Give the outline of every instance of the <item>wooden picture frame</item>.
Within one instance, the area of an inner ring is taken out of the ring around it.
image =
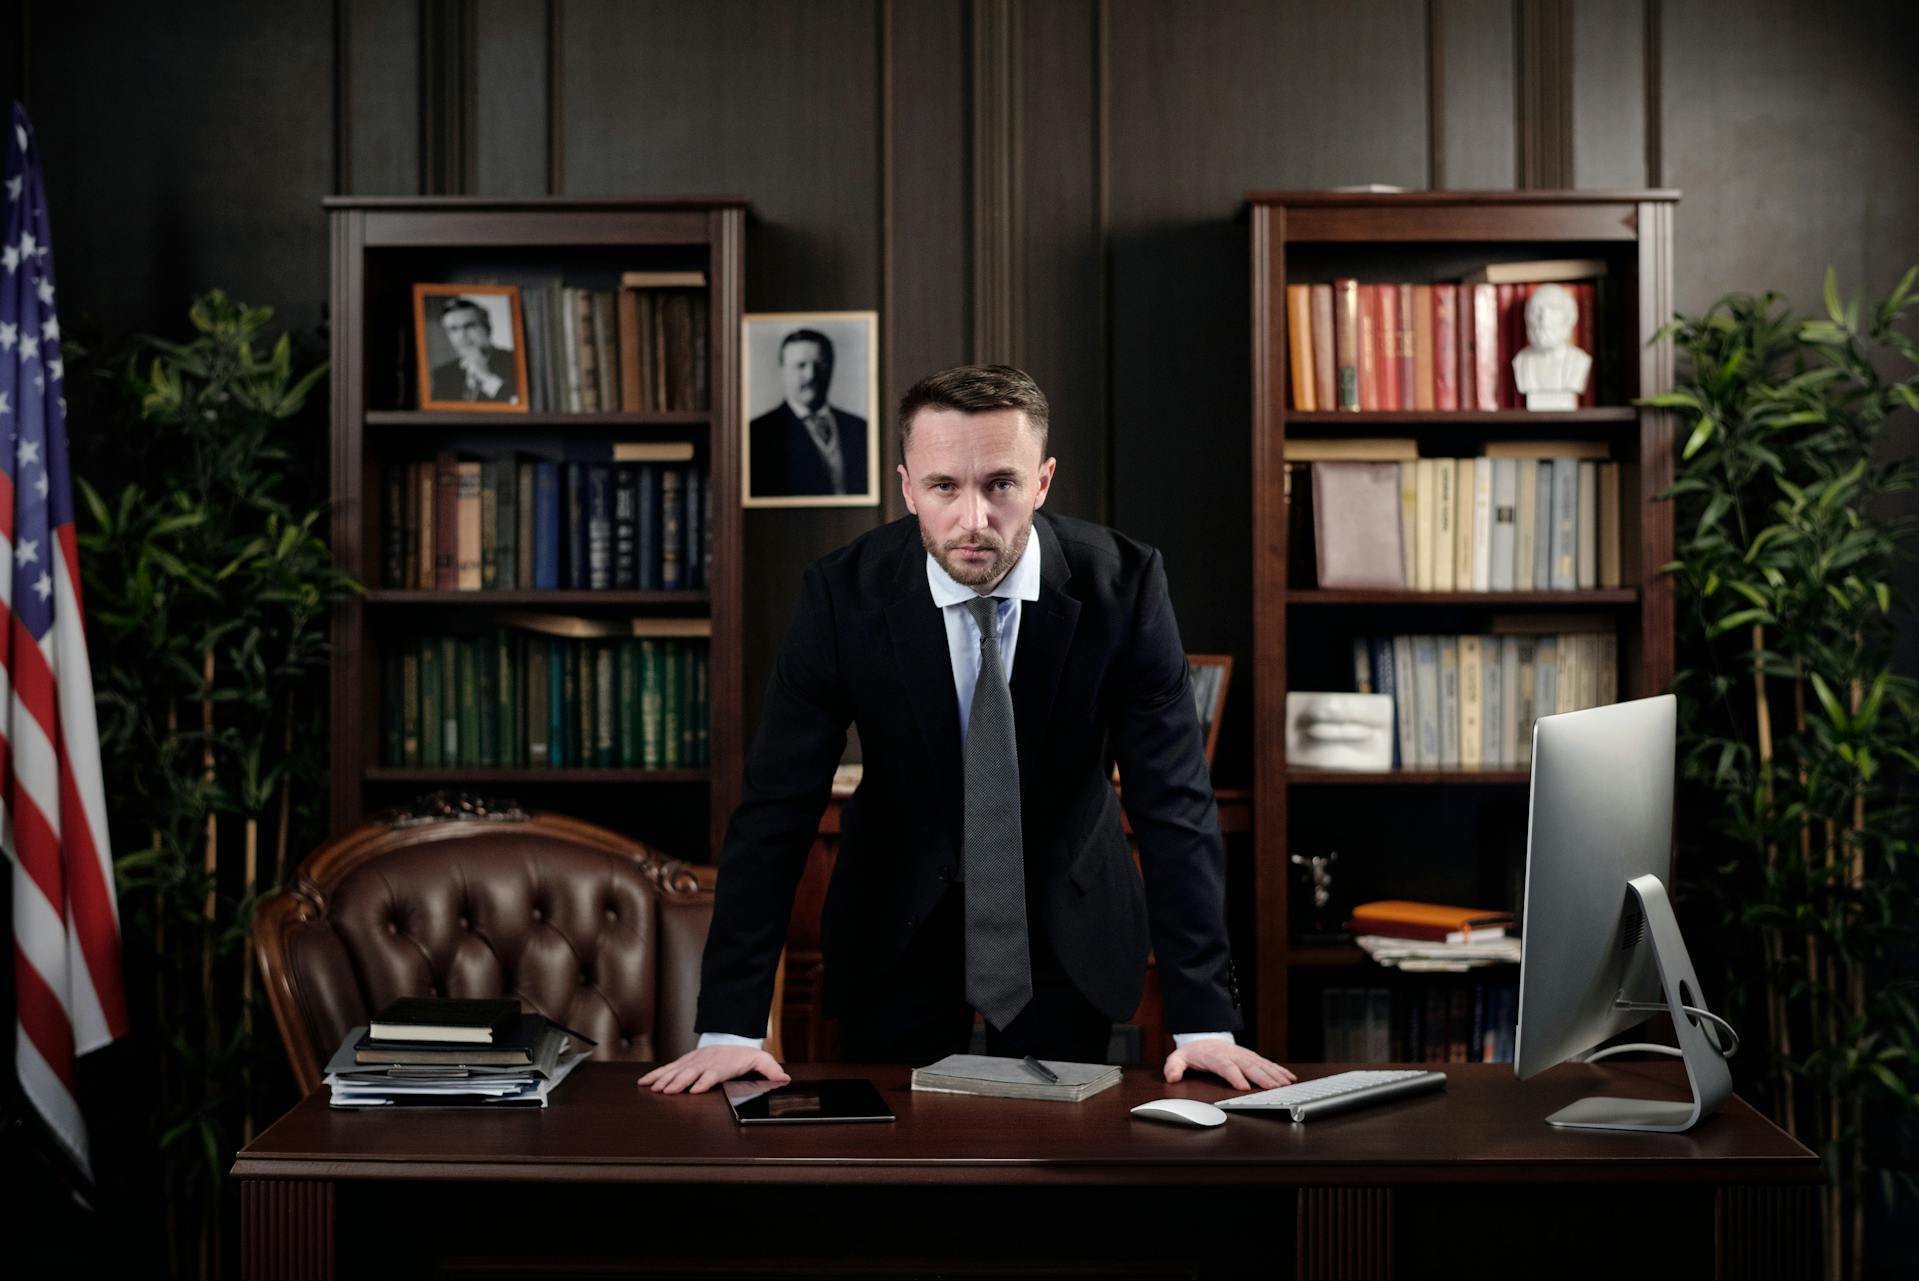
[[[879,422],[878,315],[876,311],[752,313],[741,320],[741,506],[746,507],[871,507],[879,505]],[[836,460],[828,462],[828,447],[811,438],[788,397],[818,394],[835,423],[830,449]],[[798,370],[802,354],[825,361],[823,383],[788,386],[789,369]],[[831,488],[836,474],[842,489]]]
[[[414,331],[418,372],[418,406],[421,410],[496,413],[528,413],[525,330],[518,286],[416,282],[412,287]],[[461,347],[473,351],[478,369],[462,354]]]
[[[1221,717],[1226,699],[1233,663],[1232,655],[1206,654],[1186,654],[1203,740],[1205,758],[1209,768],[1213,765]]]

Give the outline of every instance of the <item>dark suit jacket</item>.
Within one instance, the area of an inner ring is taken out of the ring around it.
[[[466,398],[466,378],[464,368],[457,358],[432,368],[432,399],[438,401],[459,401]],[[512,351],[492,347],[487,353],[487,366],[490,371],[504,380],[498,394],[491,396],[476,394],[476,400],[487,402],[509,402],[518,394],[515,363]]]
[[[1101,526],[1037,513],[1033,536],[1042,542],[1040,597],[1024,604],[1010,686],[1016,721],[1029,923],[1085,997],[1115,1021],[1131,1017],[1142,993],[1150,933],[1169,1027],[1178,1031],[1230,1030],[1241,1026],[1223,916],[1224,862],[1217,813],[1184,658],[1158,552]],[[824,1008],[829,1015],[859,1005],[868,978],[887,972],[961,866],[962,743],[946,630],[930,593],[916,518],[910,516],[870,532],[811,566],[778,658],[721,858],[715,913],[704,956],[697,1025],[701,1031],[763,1035],[791,907],[851,720],[860,725],[864,780],[842,810],[842,839],[823,914]],[[1141,846],[1144,885],[1131,857],[1105,761],[1108,735],[1123,776],[1126,807]]]
[[[753,419],[750,424],[751,488],[753,497],[812,495],[829,495],[834,492],[829,471],[809,433],[784,400],[777,407]],[[865,494],[867,481],[867,427],[865,418],[831,407],[837,431],[839,449],[844,465],[843,479],[848,493]]]

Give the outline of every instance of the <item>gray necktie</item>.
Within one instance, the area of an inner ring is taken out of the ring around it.
[[[963,869],[965,884],[966,998],[995,1026],[1004,1030],[1029,1002],[1032,992],[1024,882],[1018,763],[1013,708],[999,648],[996,599],[976,598],[966,604],[981,632],[981,666],[971,706],[964,756]]]

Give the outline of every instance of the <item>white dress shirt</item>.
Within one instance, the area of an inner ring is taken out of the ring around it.
[[[932,601],[942,612],[958,704],[962,749],[969,728],[970,710],[982,667],[981,632],[965,604],[979,594],[974,589],[955,581],[929,552],[925,564]],[[1038,600],[1041,578],[1041,539],[1030,536],[1021,557],[989,594],[996,602],[1002,668],[1009,683],[1012,678],[1024,602]],[[762,1040],[723,1033],[701,1033],[698,1045],[744,1045],[761,1048]],[[1176,1046],[1203,1039],[1235,1040],[1231,1032],[1175,1033]]]
[[[801,423],[829,472],[832,494],[847,493],[843,452],[840,445],[837,421],[829,404],[823,403],[817,411],[809,411],[789,398],[786,402],[789,409]]]

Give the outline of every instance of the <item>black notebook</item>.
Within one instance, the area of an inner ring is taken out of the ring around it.
[[[515,1066],[531,1063],[549,1022],[540,1014],[518,1014],[515,1029],[487,1044],[423,1040],[376,1039],[369,1034],[359,1037],[354,1046],[358,1062],[393,1064],[453,1064]],[[584,1044],[591,1046],[592,1040],[579,1037]]]
[[[372,1041],[388,1041],[492,1045],[505,1042],[521,1029],[521,1012],[517,999],[474,999],[410,997],[394,1001],[372,1018],[368,1035]]]

